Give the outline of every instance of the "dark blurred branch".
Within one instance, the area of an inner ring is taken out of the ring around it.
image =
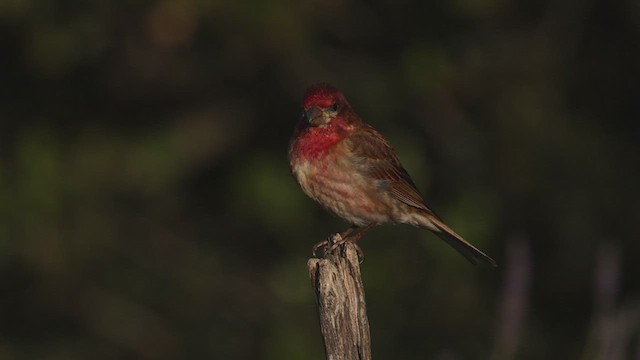
[[[632,342],[633,330],[640,319],[638,310],[627,309],[617,305],[621,278],[620,250],[615,244],[602,243],[597,253],[594,277],[594,310],[583,356],[583,360],[620,360],[630,358],[625,354]]]
[[[308,261],[308,268],[311,281],[315,292],[316,302],[327,360],[364,360],[371,359],[369,324],[366,312],[366,305],[356,246],[348,240],[334,251],[327,254],[322,258],[313,258]],[[331,241],[339,240],[339,235],[335,235]]]
[[[524,238],[515,236],[507,243],[507,256],[506,277],[502,291],[499,328],[496,340],[492,359],[497,360],[510,360],[515,358],[525,325],[529,307],[530,288],[532,269],[530,252],[528,243]]]

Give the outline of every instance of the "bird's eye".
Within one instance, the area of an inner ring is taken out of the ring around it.
[[[339,106],[337,102],[335,102],[331,105],[330,109],[335,112],[336,111],[338,110]]]

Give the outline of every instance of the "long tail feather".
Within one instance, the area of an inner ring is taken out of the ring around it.
[[[426,228],[434,232],[439,237],[455,249],[471,262],[475,265],[477,265],[483,262],[497,268],[497,264],[493,259],[477,248],[465,240],[440,220],[438,218],[428,215],[428,223],[423,225]]]

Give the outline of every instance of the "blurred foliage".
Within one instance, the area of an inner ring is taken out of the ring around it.
[[[640,133],[636,89],[640,73],[640,7],[635,1],[609,2],[601,0],[543,2],[491,0],[352,2],[348,1],[144,1],[0,0],[0,271],[0,359],[112,359],[117,358],[322,359],[324,355],[305,263],[314,242],[347,226],[305,198],[288,173],[286,150],[305,86],[316,81],[330,81],[342,89],[360,114],[388,137],[432,207],[454,228],[501,263],[498,269],[475,268],[432,235],[406,226],[383,226],[370,233],[362,244],[367,257],[362,267],[367,292],[374,356],[381,359],[629,359],[640,354],[639,262],[640,252]]]

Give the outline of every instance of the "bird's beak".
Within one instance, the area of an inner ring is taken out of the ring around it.
[[[324,113],[320,108],[314,105],[304,111],[304,116],[307,122],[312,126],[316,127],[324,124],[327,122],[325,118]]]

